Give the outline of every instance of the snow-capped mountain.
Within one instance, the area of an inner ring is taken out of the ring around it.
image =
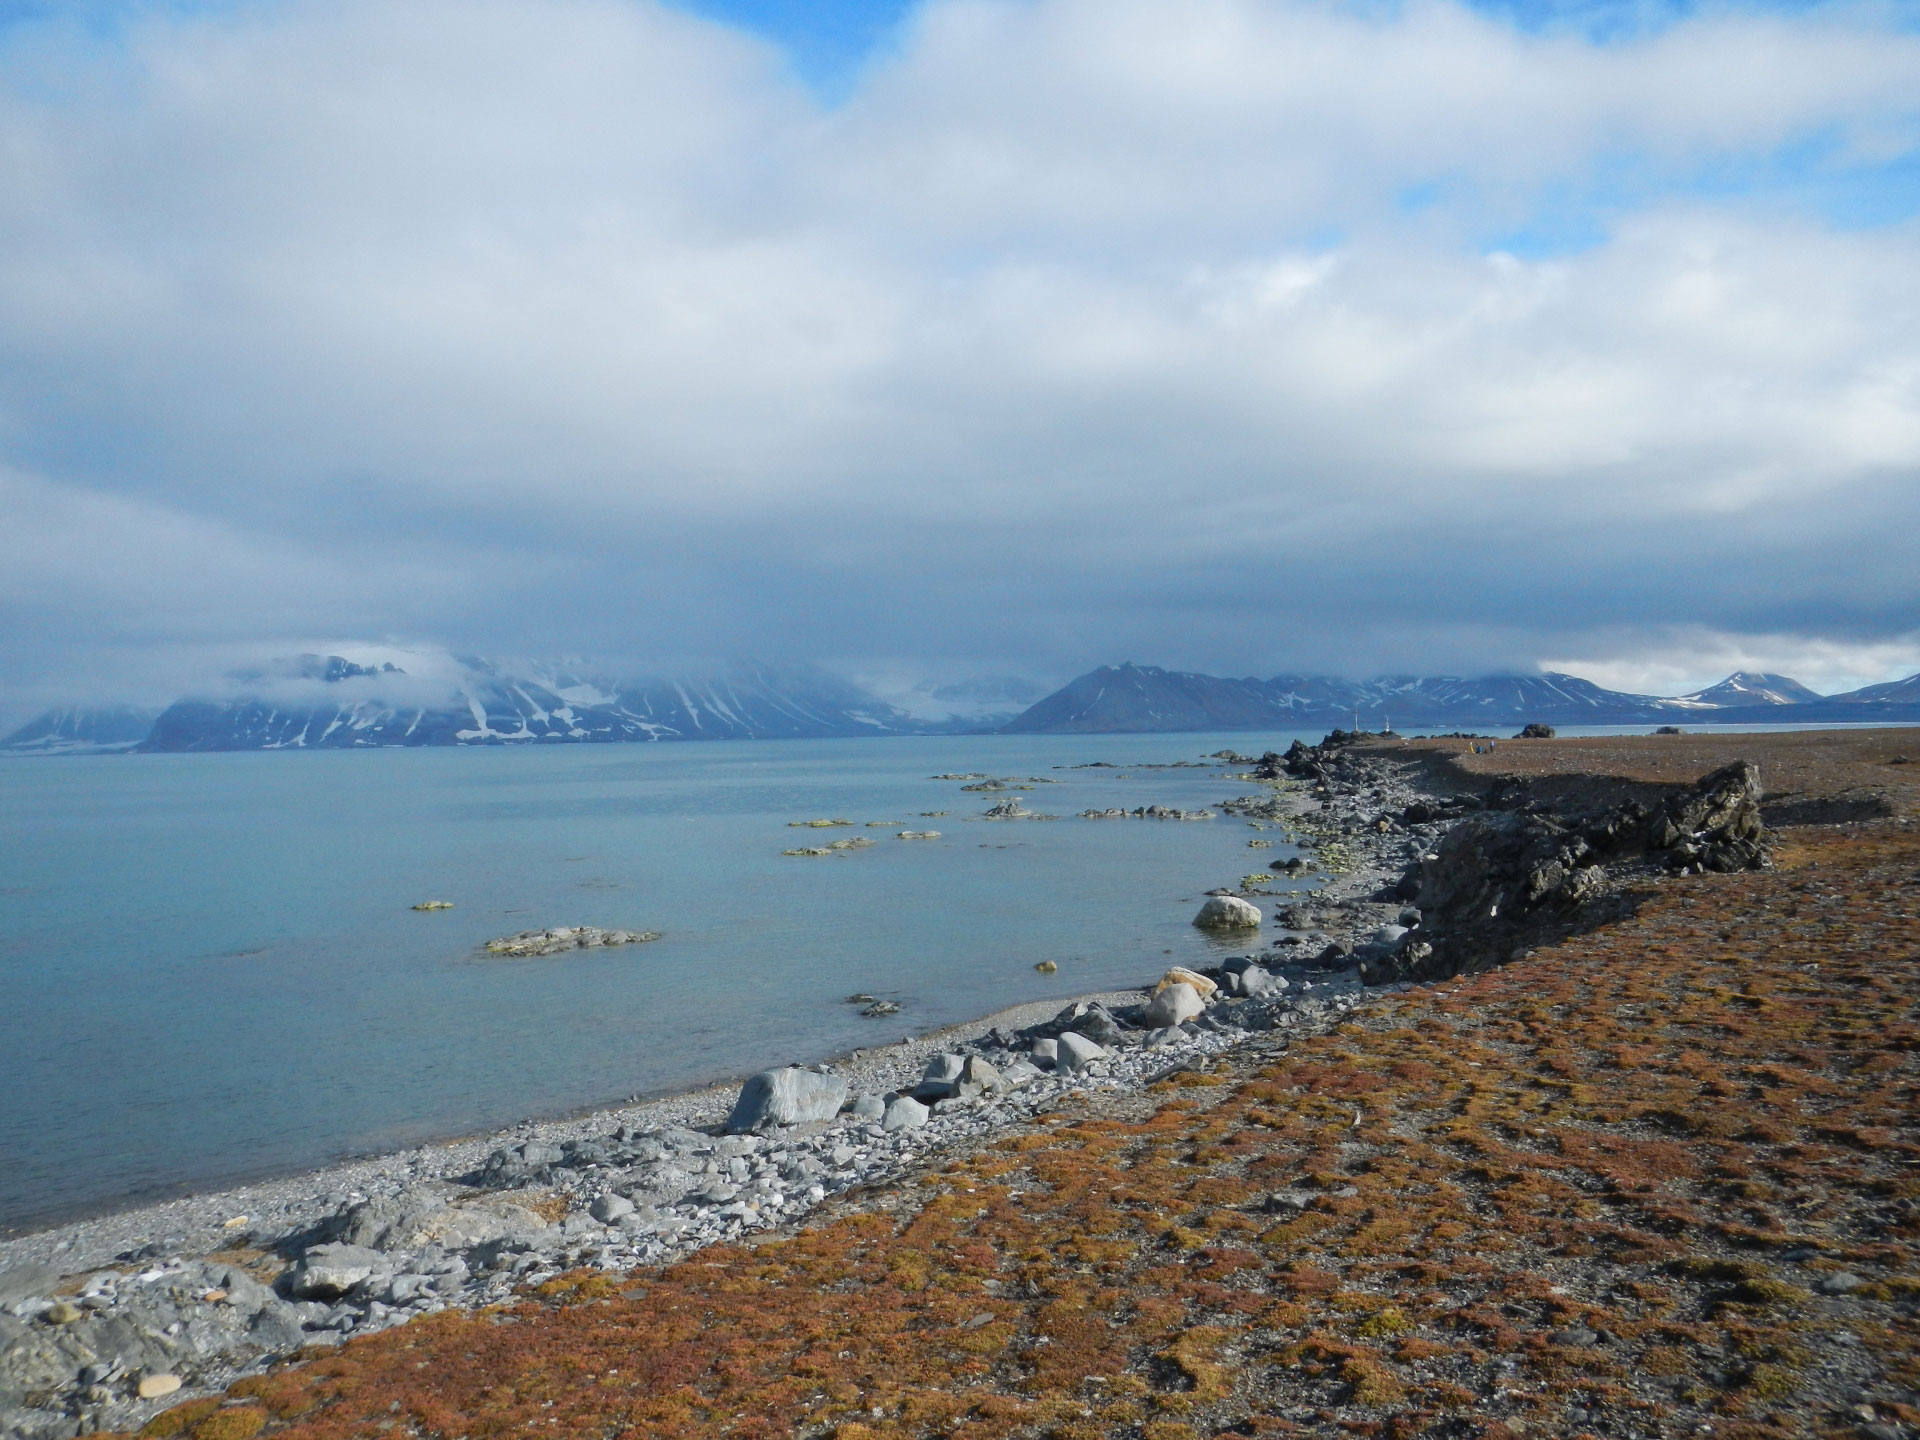
[[[1920,677],[1825,698],[1785,676],[1741,672],[1706,690],[1674,698],[1611,691],[1574,676],[1556,673],[1477,677],[1383,677],[1359,682],[1324,676],[1281,675],[1271,679],[1227,678],[1127,664],[1100,668],[1075,679],[1002,728],[1011,733],[1107,733],[1216,730],[1299,729],[1357,724],[1368,729],[1495,727],[1535,722],[1594,725],[1685,722],[1748,723],[1803,719],[1811,723],[1920,720]]]
[[[1788,705],[1813,703],[1826,698],[1790,677],[1764,672],[1736,672],[1719,683],[1706,689],[1676,698],[1676,703],[1718,708],[1758,705]]]
[[[365,667],[336,656],[300,660],[305,686],[265,685],[271,693],[175,703],[158,718],[141,750],[161,751],[640,741],[817,737],[910,733],[921,727],[863,690],[822,672],[743,663],[708,677],[647,677],[627,680],[541,667],[510,669],[477,658],[459,657],[453,676],[416,677],[401,667]],[[330,694],[312,695],[314,681]]]
[[[1094,669],[1007,719],[1016,704],[1038,691],[1031,682],[1003,679],[888,685],[885,700],[872,689],[808,667],[739,663],[709,674],[620,678],[582,664],[507,664],[435,651],[385,651],[359,655],[305,654],[240,671],[160,712],[125,706],[52,710],[0,741],[0,753],[36,754],[277,749],[830,737],[972,732],[998,727],[1006,733],[1099,733],[1309,729],[1340,726],[1407,729],[1499,727],[1533,722],[1588,725],[1704,722],[1908,723],[1920,720],[1920,675],[1825,698],[1783,675],[1741,672],[1708,689],[1672,698],[1616,692],[1564,673],[1451,677],[1390,676],[1361,681],[1322,676],[1225,678],[1130,664]]]
[[[1853,691],[1827,697],[1828,704],[1852,706],[1920,706],[1920,673],[1901,680],[1869,686]]]
[[[382,652],[369,657],[305,654],[236,672],[161,711],[50,711],[0,743],[0,750],[46,753],[137,749],[148,752],[825,737],[936,732],[947,727],[914,718],[848,681],[808,667],[739,663],[702,675],[609,676],[583,667],[531,663],[511,665],[436,651]]]
[[[1268,679],[1231,679],[1131,664],[1100,668],[1069,683],[1004,728],[1013,733],[1265,729],[1360,724],[1367,728],[1523,723],[1528,720],[1598,724],[1633,721],[1663,712],[1672,701],[1608,691],[1576,677],[1561,674],[1488,676],[1479,678],[1394,676],[1356,682],[1333,677],[1284,675]]]

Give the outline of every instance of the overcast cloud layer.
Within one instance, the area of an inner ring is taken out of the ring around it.
[[[1450,2],[1356,7],[1288,0],[943,0],[921,7],[839,104],[823,105],[765,40],[641,0],[332,0],[238,5],[87,30],[41,21],[0,29],[0,689],[14,710],[342,637],[523,653],[807,658],[866,673],[1070,673],[1120,658],[1237,673],[1479,670],[1560,662],[1631,689],[1716,679],[1724,661],[1778,666],[1826,689],[1920,670],[1920,44],[1909,9],[1719,10],[1611,41],[1528,32]]]

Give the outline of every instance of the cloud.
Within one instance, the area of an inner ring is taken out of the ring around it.
[[[1848,229],[1807,205],[1810,180],[1878,175],[1920,145],[1920,39],[1874,8],[1709,12],[1607,42],[1427,0],[1381,9],[1295,0],[944,0],[922,5],[841,103],[823,106],[764,40],[641,0],[269,0],[200,14],[142,11],[111,35],[49,19],[0,31],[0,584],[0,687],[34,695],[163,657],[270,653],[322,633],[489,651],[795,655],[876,673],[1062,674],[1117,657],[1234,670],[1498,667],[1581,653],[1656,668],[1687,626],[1744,655],[1763,640],[1895,662],[1920,595],[1910,549],[1920,497],[1920,221]],[[1541,245],[1543,215],[1581,242]]]

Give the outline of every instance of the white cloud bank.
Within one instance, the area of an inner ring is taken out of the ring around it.
[[[1566,653],[1654,673],[1684,627],[1861,673],[1906,653],[1920,591],[1920,225],[1840,230],[1798,203],[1810,178],[1859,175],[1920,148],[1920,40],[1874,8],[1706,14],[1633,41],[1526,35],[1454,3],[1359,9],[1293,0],[955,0],[928,4],[842,107],[823,111],[758,41],[639,0],[273,0],[202,19],[149,15],[113,41],[49,22],[0,32],[0,688],[36,693],[150,654],[346,632],[523,651],[790,653],[878,668],[920,660],[1059,674],[1122,656],[1241,671],[1511,666]],[[1556,255],[1495,238],[1564,224],[1594,240]]]

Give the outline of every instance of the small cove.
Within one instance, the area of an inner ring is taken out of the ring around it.
[[[1155,804],[1195,810],[1255,788],[1210,768],[1124,769],[1287,744],[1281,734],[964,738],[73,758],[0,764],[0,896],[8,919],[0,938],[0,1225],[145,1199],[706,1082],[900,1038],[1019,1003],[1138,983],[1166,964],[1205,961],[1218,950],[1188,923],[1201,893],[1291,852],[1248,849],[1244,821],[1077,820],[1076,811]],[[483,955],[486,939],[535,926],[572,923],[664,931],[655,943],[510,962]],[[1059,780],[1014,794],[1055,821],[971,820],[1004,796],[929,777],[958,771]],[[823,858],[783,856],[781,850],[845,836],[873,837],[874,846]],[[864,1020],[842,997],[862,990],[901,1004],[900,1015]],[[900,841],[870,819],[941,831],[939,840]],[[812,817],[847,817],[854,829],[789,829]],[[424,899],[452,900],[453,910],[413,913]]]

